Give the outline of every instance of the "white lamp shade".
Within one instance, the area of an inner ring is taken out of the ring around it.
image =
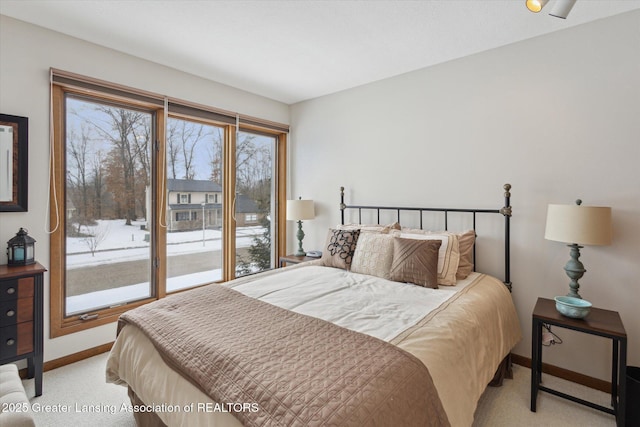
[[[300,199],[296,200],[287,200],[287,209],[286,216],[287,220],[309,220],[315,218],[314,204],[313,200],[303,200]]]
[[[548,208],[545,235],[545,239],[572,244],[587,245],[610,245],[612,240],[612,232],[611,207],[599,207],[591,206],[550,204]]]

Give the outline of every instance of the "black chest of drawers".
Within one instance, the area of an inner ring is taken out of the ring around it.
[[[26,266],[12,266],[0,265],[0,364],[4,364],[27,358],[27,376],[35,379],[35,395],[39,397],[42,393],[43,354],[43,274],[46,270],[42,265],[37,263]]]

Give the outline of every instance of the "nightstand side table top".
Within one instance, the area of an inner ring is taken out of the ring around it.
[[[281,256],[279,259],[279,266],[282,267],[286,264],[298,264],[304,262],[313,261],[318,259],[320,258],[314,257],[302,256],[298,256],[291,254],[292,255]]]
[[[547,322],[555,324],[561,324],[568,328],[577,330],[594,332],[600,334],[611,335],[622,338],[626,338],[626,332],[619,313],[614,311],[592,307],[589,314],[583,319],[575,319],[567,317],[559,313],[555,307],[555,300],[543,298],[538,299],[533,311],[533,316]]]

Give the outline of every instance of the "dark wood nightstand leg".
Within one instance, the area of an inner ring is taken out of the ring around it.
[[[620,348],[619,377],[619,396],[616,417],[618,427],[624,427],[626,422],[626,390],[627,376],[626,372],[627,354],[627,341],[626,337],[619,340]]]
[[[540,321],[538,321],[537,334],[537,389],[542,382],[542,335],[543,323]]]
[[[623,381],[623,378],[618,378],[619,370],[619,343],[617,339],[612,339],[612,364],[611,387],[611,404],[614,410],[617,410],[618,406],[618,386],[619,382]]]
[[[32,357],[28,358],[27,359],[27,378],[30,379],[34,378],[35,372],[35,367],[34,358]]]
[[[540,381],[538,371],[539,365],[538,361],[540,356],[539,349],[541,345],[541,335],[542,333],[540,324],[537,320],[533,319],[532,324],[532,346],[531,353],[532,351],[531,374],[531,396],[530,409],[532,412],[536,412],[536,406],[538,387]]]
[[[43,372],[43,356],[41,355],[39,356],[35,356],[34,359],[35,370],[34,374],[35,390],[35,396],[42,396]]]

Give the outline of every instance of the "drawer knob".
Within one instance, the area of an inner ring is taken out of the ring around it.
[[[13,339],[8,339],[6,342],[7,346],[11,346],[15,344],[15,340]]]
[[[16,291],[17,290],[13,287],[11,287],[7,289],[7,294],[11,295],[15,293]]]
[[[15,315],[15,311],[14,310],[10,310],[6,312],[6,316],[9,317],[13,317]]]

